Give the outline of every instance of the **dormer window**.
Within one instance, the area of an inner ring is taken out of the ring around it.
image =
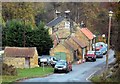
[[[70,29],[70,22],[69,21],[65,21],[65,27],[66,29]]]

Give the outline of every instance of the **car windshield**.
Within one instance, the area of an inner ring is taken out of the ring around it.
[[[108,48],[104,47],[100,50],[103,51],[107,51],[107,49]]]
[[[98,51],[96,51],[96,53],[101,53]]]
[[[65,65],[67,63],[63,62],[57,62],[57,65]]]
[[[96,51],[96,54],[100,54],[100,51]]]
[[[88,51],[87,55],[88,54],[94,54],[94,51]]]

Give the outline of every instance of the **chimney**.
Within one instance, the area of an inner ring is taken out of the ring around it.
[[[60,12],[56,10],[55,13],[56,13],[56,17],[59,17],[60,16]]]
[[[70,20],[70,33],[73,33],[74,31],[73,27],[74,27],[73,21]]]
[[[80,26],[81,28],[85,28],[86,26],[84,22],[82,21],[81,20]]]
[[[65,17],[68,18],[69,18],[69,16],[70,10],[66,10],[65,13]]]

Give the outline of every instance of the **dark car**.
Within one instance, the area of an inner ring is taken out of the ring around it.
[[[97,51],[95,52],[96,54],[96,58],[103,58],[103,55],[101,51]]]
[[[85,56],[86,62],[89,61],[96,61],[96,58],[95,51],[88,51],[86,55]]]
[[[61,60],[57,62],[54,68],[54,73],[55,73],[59,71],[63,71],[67,73],[67,72],[72,71],[72,66],[71,62],[66,62],[65,60]]]

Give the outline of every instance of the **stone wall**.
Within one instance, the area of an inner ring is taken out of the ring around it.
[[[73,55],[71,51],[66,48],[60,43],[59,45],[58,45],[50,51],[50,55],[53,56],[54,56],[56,52],[65,52],[66,54],[67,60],[69,61],[73,61]]]
[[[82,48],[74,41],[70,38],[69,40],[73,45],[73,46],[77,47],[79,54],[77,54],[78,58],[82,59]]]
[[[89,40],[80,30],[79,28],[75,33],[75,36],[81,41],[85,44],[86,44],[87,48],[88,51],[89,49]],[[90,47],[91,47],[91,46],[90,45]]]
[[[3,62],[9,65],[13,65],[14,66],[17,68],[24,68],[25,62],[25,58],[19,57],[20,58],[10,57],[3,57]]]
[[[39,67],[38,62],[38,55],[37,50],[35,50],[35,54],[34,54],[33,58],[30,58],[30,68]]]

